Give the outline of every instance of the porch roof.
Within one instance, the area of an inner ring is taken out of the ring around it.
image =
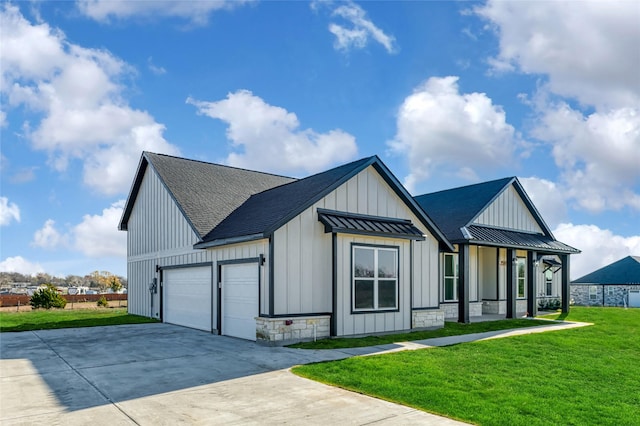
[[[512,248],[530,250],[534,249],[541,252],[559,254],[569,254],[580,253],[580,251],[570,246],[558,241],[551,237],[540,234],[528,233],[514,231],[474,225],[463,227],[462,231],[468,238],[463,242],[472,244]]]
[[[417,240],[424,240],[425,238],[422,231],[415,227],[410,220],[357,214],[323,209],[317,208],[318,220],[325,225],[325,233],[331,232],[399,238]]]

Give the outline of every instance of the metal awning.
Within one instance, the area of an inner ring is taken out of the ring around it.
[[[469,236],[469,243],[483,245],[530,250],[535,250],[548,253],[565,254],[569,254],[580,253],[580,250],[574,248],[556,240],[551,237],[540,234],[528,233],[507,230],[474,225],[465,227],[466,232],[462,233]]]
[[[425,240],[424,233],[414,226],[410,220],[365,215],[322,209],[318,208],[317,211],[319,221],[324,224],[326,233],[340,233],[387,237],[417,240]]]

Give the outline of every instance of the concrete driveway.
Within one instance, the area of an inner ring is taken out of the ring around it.
[[[287,371],[291,366],[318,361],[350,357],[348,352],[301,350],[262,346],[254,343],[166,324],[140,324],[118,326],[0,334],[0,424],[106,424],[173,425],[178,423],[191,424],[306,424],[398,424],[451,425],[460,423],[406,407],[335,388],[298,377]]]

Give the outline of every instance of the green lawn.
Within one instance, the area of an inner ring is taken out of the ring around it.
[[[38,310],[23,312],[0,312],[0,332],[37,330],[48,329],[67,328],[100,326],[156,322],[156,320],[150,318],[134,315],[127,314],[126,308],[106,309],[61,310]]]
[[[302,376],[475,424],[494,425],[640,425],[640,309],[573,307],[566,320],[593,322],[595,326],[436,348],[306,365],[294,368],[294,372]]]
[[[412,341],[433,338],[501,330],[516,328],[529,327],[543,325],[548,325],[549,321],[526,319],[514,319],[512,320],[490,321],[477,323],[463,324],[455,322],[447,322],[444,327],[436,330],[418,331],[403,333],[368,336],[357,338],[342,338],[324,339],[313,342],[307,342],[299,343],[288,346],[292,348],[311,349],[335,349],[361,347],[372,346],[400,342]]]

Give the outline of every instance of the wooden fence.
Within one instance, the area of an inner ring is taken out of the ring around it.
[[[105,297],[107,301],[127,300],[127,294],[92,294],[88,295],[62,295],[63,298],[66,299],[68,303],[93,302],[97,302],[101,297]],[[26,295],[0,295],[0,306],[4,307],[9,306],[21,306],[30,304],[30,296]]]

